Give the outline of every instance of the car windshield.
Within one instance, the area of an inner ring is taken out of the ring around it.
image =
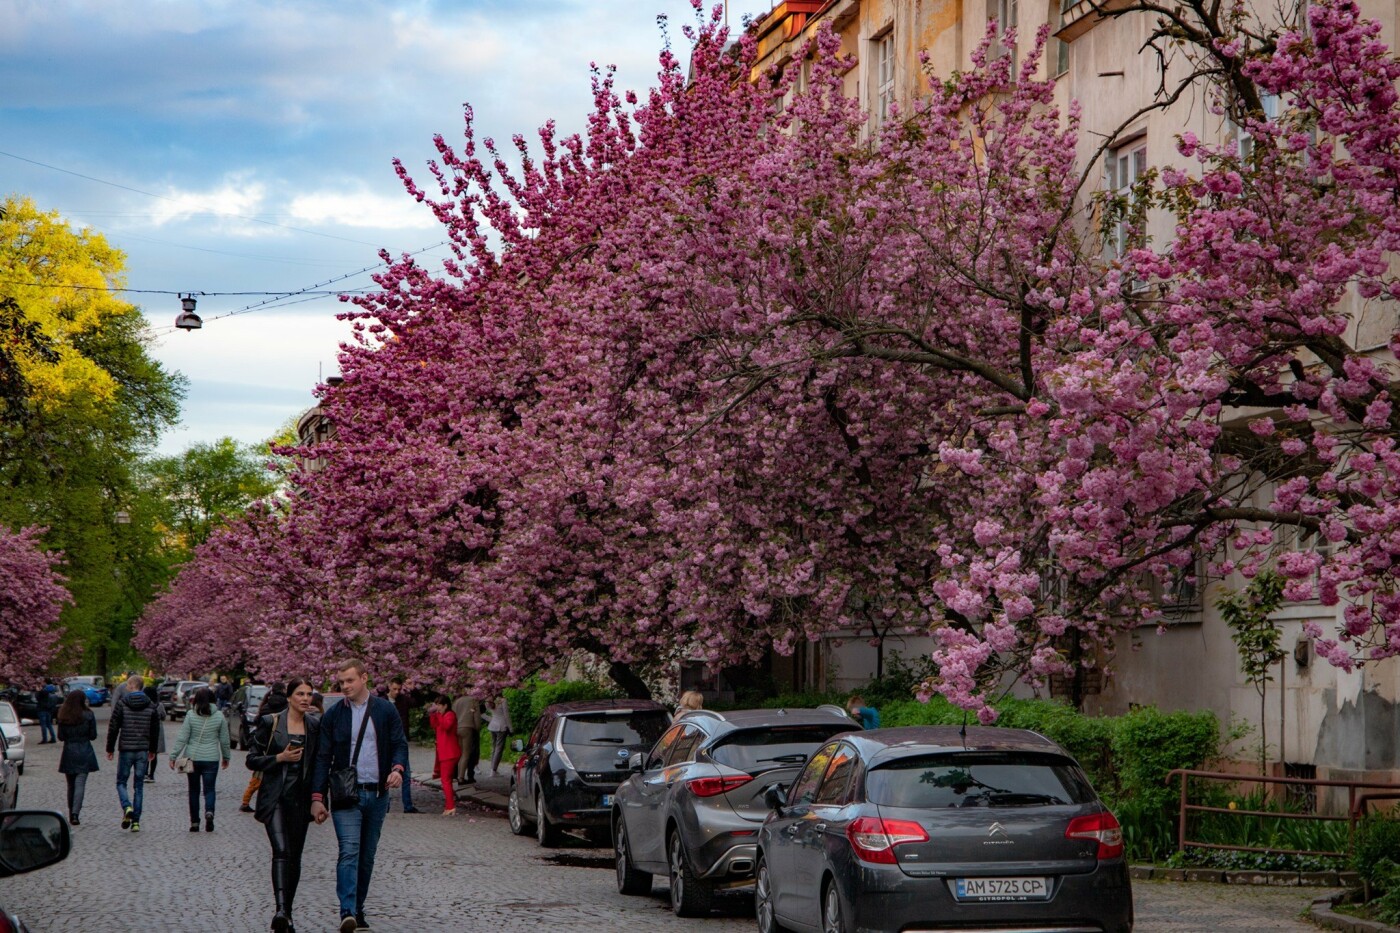
[[[12,705],[8,703],[0,703],[0,723],[14,723],[18,721],[16,713]]]
[[[836,734],[851,731],[852,723],[835,721],[830,724],[795,725],[775,726],[737,731],[724,736],[709,752],[710,757],[719,764],[756,774],[770,769],[799,766],[823,743]]]
[[[1078,766],[1064,757],[1039,753],[1005,752],[969,752],[903,758],[875,767],[866,776],[867,799],[881,806],[917,808],[1038,806],[1086,803],[1094,799],[1094,792]]]
[[[650,746],[656,742],[669,726],[670,720],[664,711],[658,710],[642,711],[625,711],[613,713],[582,713],[569,715],[565,720],[561,742],[573,746]]]

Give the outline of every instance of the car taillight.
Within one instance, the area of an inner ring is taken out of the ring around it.
[[[753,778],[748,775],[731,775],[715,777],[704,777],[692,779],[687,782],[687,786],[692,793],[700,797],[712,797],[727,792],[750,782]]]
[[[861,817],[848,824],[846,835],[859,859],[864,861],[883,864],[894,864],[896,860],[893,848],[899,844],[930,841],[928,834],[918,822],[903,820],[890,820],[872,817]]]
[[[0,908],[0,933],[17,933],[16,928],[12,925],[3,909],[4,908]]]
[[[1097,859],[1102,860],[1121,857],[1124,851],[1122,830],[1119,823],[1111,812],[1105,811],[1094,815],[1077,817],[1071,820],[1065,832],[1066,838],[1093,839],[1098,842]]]

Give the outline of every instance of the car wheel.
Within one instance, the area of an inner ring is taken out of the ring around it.
[[[638,870],[633,865],[625,824],[619,815],[616,822],[614,847],[615,851],[617,889],[621,895],[648,895],[653,887],[653,877],[651,873]]]
[[[683,844],[678,831],[672,831],[668,846],[668,862],[670,886],[670,902],[673,913],[679,917],[706,916],[712,909],[713,890],[710,885],[695,876],[686,862]]]
[[[834,880],[829,880],[823,897],[822,916],[822,933],[846,933],[847,928],[842,918],[839,893]]]
[[[22,776],[24,772],[24,763],[20,763],[17,767],[17,773]]]
[[[521,812],[519,795],[517,786],[512,784],[509,795],[508,808],[508,818],[511,831],[516,835],[523,836],[529,834],[531,828]]]
[[[545,809],[542,790],[537,789],[535,799],[536,812],[535,825],[537,842],[542,848],[556,848],[560,843],[560,832],[549,820]]]
[[[770,873],[766,861],[760,857],[757,866],[755,881],[755,913],[760,933],[786,933],[786,928],[777,920]]]

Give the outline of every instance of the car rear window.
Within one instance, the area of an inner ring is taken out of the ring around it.
[[[645,745],[649,747],[657,741],[670,724],[669,717],[661,710],[610,712],[569,714],[565,719],[561,740],[563,744],[584,746],[597,745],[603,746],[610,745],[622,746]]]
[[[834,722],[830,724],[775,726],[741,730],[724,735],[709,751],[710,757],[719,764],[753,773],[757,773],[775,768],[799,766],[826,741],[836,734],[852,731],[853,725],[848,722]]]
[[[0,722],[13,723],[18,721],[13,707],[7,703],[0,704]]]
[[[1087,803],[1096,797],[1078,765],[1062,756],[1033,753],[1001,753],[970,752],[904,758],[880,765],[867,772],[866,791],[869,801],[882,806],[916,808],[1042,806]]]

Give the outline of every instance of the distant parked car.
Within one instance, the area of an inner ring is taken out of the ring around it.
[[[4,734],[7,745],[4,758],[16,765],[19,774],[23,774],[25,761],[25,737],[23,733],[19,716],[13,705],[7,701],[0,701],[0,733]]]
[[[540,846],[558,846],[563,829],[584,828],[600,844],[607,836],[615,789],[629,775],[628,764],[632,756],[650,749],[672,723],[668,709],[653,701],[597,700],[555,704],[545,708],[514,767],[510,783],[508,812],[511,831],[524,836],[533,828]]]
[[[21,769],[8,759],[8,740],[4,731],[0,729],[0,812],[16,809]]]
[[[753,879],[758,831],[770,811],[763,798],[766,787],[790,783],[814,751],[836,735],[860,728],[839,706],[813,710],[762,709],[721,712],[698,710],[682,714],[649,752],[630,758],[631,775],[617,790],[610,819],[619,893],[639,895],[651,893],[653,872],[668,874],[672,909],[679,916],[708,914],[715,889],[741,887]]]
[[[820,747],[787,790],[773,788],[765,794],[773,813],[759,832],[755,904],[761,933],[787,928],[827,933],[924,929],[1079,930],[1130,933],[1134,922],[1132,894],[1120,825],[1094,791],[1078,764],[1062,747],[1031,731],[997,728],[932,726],[872,730],[846,734]]]
[[[157,685],[157,697],[160,702],[168,705],[173,702],[176,690],[180,682],[177,678],[166,678]]]
[[[246,689],[246,698],[228,705],[224,711],[229,727],[230,744],[235,749],[249,747],[250,738],[256,725],[257,712],[270,687],[266,685],[249,685]]]
[[[110,700],[110,694],[108,689],[104,684],[92,682],[101,680],[101,678],[78,677],[65,680],[61,686],[64,694],[76,689],[83,690],[90,706],[95,707],[107,704]]]
[[[34,691],[24,690],[14,687],[7,687],[0,691],[0,701],[5,701],[11,703],[22,720],[37,720],[38,715],[37,702],[37,695]]]
[[[177,685],[171,701],[166,708],[172,719],[182,720],[192,706],[192,698],[194,693],[201,688],[209,687],[208,682],[195,680],[193,681],[180,681]]]
[[[50,811],[0,811],[0,878],[36,870],[66,859],[71,849],[70,829],[62,814]],[[26,933],[28,929],[20,919],[0,906],[0,931]],[[60,916],[60,912],[55,906],[54,917]],[[56,899],[49,902],[57,905]]]
[[[323,695],[323,713],[329,713],[334,706],[344,700],[345,696],[343,693],[327,693]]]

